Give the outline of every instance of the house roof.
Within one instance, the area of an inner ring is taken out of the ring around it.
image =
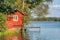
[[[23,16],[24,14],[22,12],[17,9],[14,10],[16,13],[17,11],[21,13]]]

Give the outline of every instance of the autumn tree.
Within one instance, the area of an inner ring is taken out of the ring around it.
[[[49,4],[50,2],[51,4],[52,0],[26,0],[26,3],[30,5],[29,8],[34,12],[31,14],[36,14],[38,18],[39,17],[44,17],[44,15],[48,14]]]

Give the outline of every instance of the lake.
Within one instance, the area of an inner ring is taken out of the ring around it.
[[[28,26],[28,27],[32,26],[33,27],[41,27],[39,28],[38,29],[38,31],[37,28],[31,29],[33,28],[27,28],[27,32],[29,36],[30,40],[60,40],[60,21],[30,21],[29,25]],[[38,32],[39,29],[40,31],[41,32]],[[35,31],[34,32],[34,30],[35,30]]]

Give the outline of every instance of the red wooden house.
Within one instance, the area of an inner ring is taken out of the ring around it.
[[[17,11],[16,9],[14,14],[7,14],[7,18],[6,25],[8,29],[13,28],[21,28],[23,24],[22,20],[23,22],[22,17],[23,19],[23,13],[18,10]]]
[[[18,10],[17,11],[16,9],[14,14],[7,14],[6,27],[8,29],[16,29],[14,30],[19,29],[19,31],[21,27],[22,29],[23,22],[22,17],[23,19],[23,13]],[[7,40],[22,40],[22,36],[21,33],[17,35],[13,34],[15,35],[9,35],[7,36]]]

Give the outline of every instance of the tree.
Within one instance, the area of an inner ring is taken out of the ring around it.
[[[28,4],[30,4],[29,8],[32,8],[40,4],[43,0],[26,0],[25,2]]]
[[[0,3],[0,12],[7,13],[9,13],[13,12],[13,7],[12,6],[13,2],[11,3],[10,1],[6,0],[1,0]]]
[[[6,15],[4,13],[3,15],[0,11],[0,32],[4,32],[5,30],[5,23],[6,17],[5,19]]]
[[[51,0],[27,0],[26,2],[31,5],[29,7],[32,11],[33,9],[33,13],[31,14],[35,14],[39,17],[42,17],[47,14],[48,14],[49,4],[49,3],[53,1]],[[32,5],[33,5],[33,6],[32,7]]]

